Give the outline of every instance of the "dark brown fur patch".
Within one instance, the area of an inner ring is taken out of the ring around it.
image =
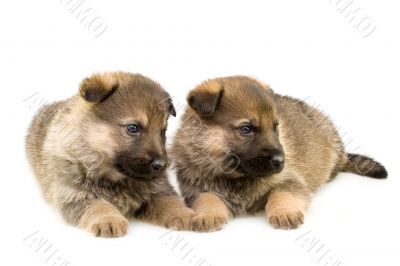
[[[188,104],[200,114],[203,116],[209,116],[214,113],[215,109],[216,109],[223,94],[223,84],[219,82],[208,82],[204,83],[198,88],[190,93],[187,98]]]
[[[366,156],[357,154],[347,154],[348,160],[343,170],[343,171],[350,172],[357,174],[371,177],[380,179],[387,178],[388,173],[387,172],[384,166],[382,165],[378,162]]]
[[[82,97],[86,100],[90,102],[96,102],[104,100],[112,94],[116,90],[119,85],[118,83],[118,79],[110,73],[100,75],[95,75],[82,81],[80,88],[80,93]]]

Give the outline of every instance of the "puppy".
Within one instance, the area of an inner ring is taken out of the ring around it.
[[[44,106],[34,118],[26,139],[26,149],[28,157],[47,201],[58,209],[67,222],[85,229],[100,237],[118,237],[127,234],[128,218],[139,217],[170,228],[179,229],[188,229],[194,212],[187,207],[168,182],[165,170],[167,166],[167,157],[165,149],[165,136],[169,114],[175,116],[175,109],[168,94],[155,82],[141,75],[118,72],[95,75],[81,82],[79,94],[69,99]]]
[[[230,218],[237,215],[251,214],[265,209],[267,218],[274,228],[295,229],[304,222],[304,216],[313,194],[320,186],[330,180],[340,172],[345,171],[376,178],[387,178],[387,173],[384,167],[370,158],[360,155],[346,153],[342,142],[332,122],[318,110],[299,100],[276,94],[266,85],[248,77],[239,76],[208,80],[190,92],[187,98],[189,107],[183,116],[181,126],[175,137],[172,152],[180,188],[187,204],[193,208],[197,214],[192,221],[194,230],[203,231],[211,231],[221,229]]]

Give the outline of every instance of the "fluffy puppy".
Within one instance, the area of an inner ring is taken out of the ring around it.
[[[342,170],[376,178],[387,178],[387,173],[384,167],[370,158],[360,155],[346,153],[342,142],[332,122],[318,110],[299,100],[274,93],[268,86],[248,77],[238,76],[208,80],[190,92],[187,98],[189,106],[183,116],[181,126],[176,135],[172,149],[172,155],[177,173],[179,185],[185,200],[197,213],[193,220],[193,229],[200,231],[211,231],[220,229],[233,216],[254,213],[265,209],[267,218],[274,228],[290,229],[298,227],[304,220],[304,215],[314,192],[323,184],[330,180]]]
[[[167,227],[180,230],[189,228],[193,211],[187,207],[168,182],[165,170],[167,166],[167,155],[165,149],[165,134],[169,115],[175,116],[175,109],[168,94],[155,82],[141,75],[119,72],[112,72],[93,76],[84,80],[80,86],[79,94],[68,99],[42,107],[34,118],[26,139],[26,149],[28,157],[47,201],[58,209],[67,222],[88,230],[97,236],[108,237],[117,237],[127,234],[128,218],[139,217]]]

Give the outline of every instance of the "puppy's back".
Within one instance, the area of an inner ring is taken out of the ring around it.
[[[275,94],[275,98],[281,119],[281,134],[280,139],[285,149],[286,157],[290,160],[287,160],[286,166],[291,167],[305,177],[311,191],[315,191],[319,186],[326,182],[340,170],[346,159],[343,142],[341,140],[340,136],[330,118],[321,111],[303,101],[291,97]]]
[[[43,149],[45,142],[47,139],[47,134],[51,126],[54,119],[65,104],[64,100],[41,107],[36,114],[33,119],[27,134],[26,139],[26,150],[27,156],[40,183],[42,186],[45,176],[44,169],[44,158]]]

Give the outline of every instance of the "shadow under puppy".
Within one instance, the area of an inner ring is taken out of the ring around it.
[[[186,207],[182,199],[178,196],[169,183],[165,171],[168,163],[165,148],[165,136],[169,114],[175,116],[175,109],[168,94],[155,82],[141,75],[119,72],[113,72],[93,76],[84,80],[80,87],[80,93],[64,101],[57,102],[43,107],[34,118],[26,138],[26,148],[29,160],[38,179],[47,201],[59,209],[67,222],[88,230],[97,236],[108,237],[117,237],[127,234],[129,217],[138,217],[149,220],[167,227],[177,229],[189,229],[193,211]]]
[[[176,135],[172,149],[172,155],[177,173],[180,188],[187,204],[193,208],[197,214],[193,219],[193,229],[200,231],[211,231],[220,229],[232,216],[254,213],[265,209],[267,218],[274,228],[292,229],[297,227],[304,222],[304,214],[315,191],[323,184],[330,180],[342,170],[376,178],[387,178],[387,173],[384,167],[368,157],[346,153],[342,142],[332,122],[320,111],[299,100],[276,94],[266,85],[248,77],[238,76],[206,81],[190,92],[187,98],[189,105],[182,119],[181,126]]]

